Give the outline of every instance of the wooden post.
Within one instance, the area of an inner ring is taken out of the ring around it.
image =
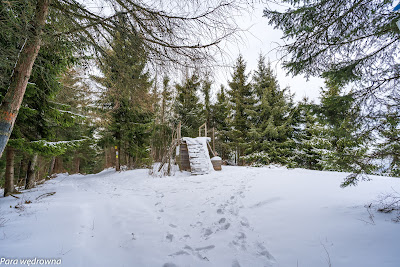
[[[205,137],[207,137],[207,124],[205,122],[204,126],[205,128]]]

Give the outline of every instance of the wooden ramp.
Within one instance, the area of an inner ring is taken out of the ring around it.
[[[210,173],[213,169],[213,165],[212,165],[208,150],[207,143],[210,139],[206,137],[200,137],[194,138],[182,137],[183,143],[187,145],[187,153],[190,166],[190,170],[193,175],[198,175]],[[184,158],[181,158],[181,162],[183,169],[188,169],[184,162]],[[185,157],[184,149],[181,148],[181,156]]]

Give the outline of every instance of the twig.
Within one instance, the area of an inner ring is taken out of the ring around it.
[[[57,192],[49,192],[51,193],[46,193],[41,195],[36,198],[36,200],[37,200],[50,196],[55,194]]]
[[[323,247],[327,255],[327,262],[329,267],[332,267],[331,261],[329,253],[326,248],[324,244],[321,242],[320,243]]]

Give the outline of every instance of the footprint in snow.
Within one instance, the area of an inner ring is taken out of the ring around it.
[[[243,232],[239,232],[235,237],[235,240],[232,241],[231,244],[236,247],[244,251],[246,251],[246,236]]]
[[[172,242],[174,236],[172,235],[174,234],[167,233],[166,238],[169,242]]]
[[[262,243],[256,243],[256,245],[258,248],[258,254],[265,257],[270,260],[273,261],[275,261],[275,259],[265,247]]]
[[[161,267],[178,267],[176,264],[172,263],[166,263]]]
[[[235,259],[232,263],[232,267],[241,267],[238,261],[236,260]]]
[[[204,234],[202,235],[206,238],[208,238],[212,233],[213,235],[213,231],[209,228],[205,228],[207,229],[203,229]]]
[[[247,218],[243,217],[242,217],[240,221],[240,224],[243,226],[248,228],[250,226]]]
[[[222,230],[228,230],[230,226],[230,223],[225,224],[223,227],[222,225]]]

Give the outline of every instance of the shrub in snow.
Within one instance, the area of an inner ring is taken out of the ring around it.
[[[263,152],[257,152],[244,156],[241,157],[246,163],[252,166],[258,167],[263,166],[270,164],[270,158],[268,154],[266,152],[262,151]]]

